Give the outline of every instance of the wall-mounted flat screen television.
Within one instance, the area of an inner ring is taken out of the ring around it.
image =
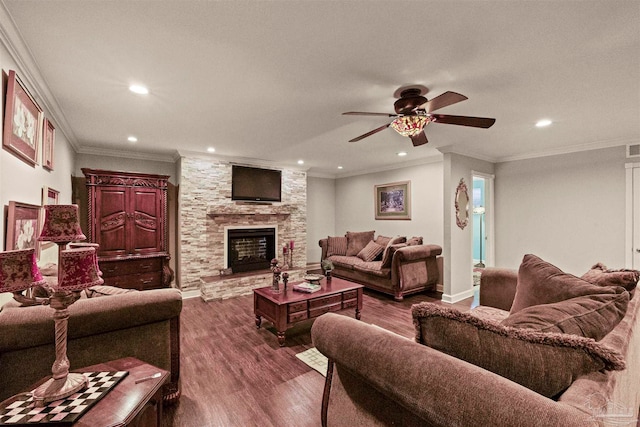
[[[281,170],[266,169],[236,165],[232,165],[232,200],[243,201],[256,201],[281,202]]]

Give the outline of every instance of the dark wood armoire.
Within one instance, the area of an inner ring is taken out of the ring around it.
[[[173,279],[173,272],[168,265],[170,257],[167,248],[167,188],[168,176],[100,170],[83,168],[88,196],[88,240],[100,245],[98,254],[99,264],[106,285],[142,290],[169,287]]]

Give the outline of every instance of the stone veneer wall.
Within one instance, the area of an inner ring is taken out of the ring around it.
[[[239,277],[219,277],[219,270],[224,268],[224,226],[251,226],[260,227],[276,225],[278,257],[282,257],[282,247],[285,242],[294,241],[293,266],[299,269],[291,272],[291,280],[300,280],[306,266],[306,171],[282,169],[282,202],[268,205],[240,203],[231,200],[231,163],[206,158],[182,157],[181,162],[181,172],[179,202],[180,244],[180,287],[183,291],[199,289],[204,300],[221,299],[248,294],[255,288],[270,285],[270,273]]]

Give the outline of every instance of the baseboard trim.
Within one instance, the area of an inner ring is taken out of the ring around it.
[[[182,293],[182,299],[188,299],[192,298],[201,297],[201,292],[199,289],[195,289],[195,290],[184,291],[180,292]]]
[[[467,290],[454,295],[446,294],[443,293],[441,300],[443,302],[452,304],[474,296],[474,288]]]

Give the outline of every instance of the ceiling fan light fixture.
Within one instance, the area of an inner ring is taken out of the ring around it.
[[[429,118],[425,115],[420,115],[416,114],[414,115],[407,115],[398,117],[392,122],[390,126],[397,132],[401,135],[407,137],[413,136],[421,132],[424,128],[429,122]]]

